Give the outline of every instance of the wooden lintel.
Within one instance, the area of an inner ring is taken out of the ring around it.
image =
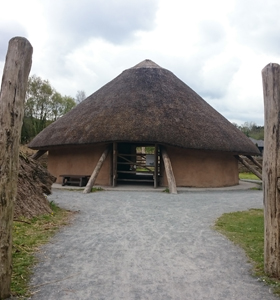
[[[164,164],[166,174],[168,183],[169,192],[173,194],[177,194],[176,180],[175,179],[172,167],[171,162],[168,155],[166,150],[165,147],[161,147],[162,156]]]
[[[243,158],[239,157],[241,156],[235,155],[235,158],[239,161],[249,170],[259,178],[262,180],[262,174],[260,173],[253,167]]]
[[[89,193],[91,190],[93,186],[101,168],[109,152],[110,148],[110,146],[108,146],[104,151],[101,156],[90,178],[83,192],[84,193]]]

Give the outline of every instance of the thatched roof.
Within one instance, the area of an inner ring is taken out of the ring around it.
[[[259,154],[258,149],[245,135],[236,128],[189,87],[172,73],[149,60],[145,60],[134,67],[124,71],[118,76],[91,95],[64,116],[49,126],[34,138],[29,147],[35,149],[48,149],[59,146],[80,145],[114,141],[119,142],[148,143],[156,143],[194,149],[202,149],[228,151],[243,154]]]

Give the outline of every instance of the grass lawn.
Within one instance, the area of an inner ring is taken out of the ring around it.
[[[257,176],[252,173],[239,173],[239,179],[247,179],[256,180],[260,180]]]
[[[13,222],[13,268],[11,288],[12,295],[25,298],[31,295],[30,294],[28,286],[31,273],[31,268],[36,261],[34,254],[34,252],[38,250],[41,245],[48,242],[50,238],[55,234],[60,227],[67,224],[70,219],[71,212],[63,210],[51,203],[52,213],[31,219],[27,219],[23,218]]]
[[[223,214],[220,218],[218,218],[215,225],[215,229],[223,234],[233,242],[243,248],[253,265],[253,274],[258,277],[263,281],[273,286],[276,294],[280,294],[280,282],[267,277],[264,271],[264,218],[262,209],[252,209],[247,211],[246,211]]]

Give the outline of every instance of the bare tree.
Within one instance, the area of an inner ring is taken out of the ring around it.
[[[76,97],[75,99],[77,104],[81,103],[86,97],[86,95],[84,91],[82,90],[78,90],[80,91],[77,91]]]

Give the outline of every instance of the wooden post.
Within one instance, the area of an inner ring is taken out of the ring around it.
[[[47,152],[47,150],[40,150],[38,151],[31,156],[32,159],[36,160],[40,158],[41,156]]]
[[[253,157],[249,155],[246,156],[246,157],[251,160],[254,164],[262,170],[262,165]]]
[[[89,193],[91,190],[93,186],[101,168],[109,152],[110,148],[110,146],[108,146],[104,151],[101,156],[90,178],[83,192],[84,193]]]
[[[0,96],[0,188],[0,300],[10,296],[10,289],[12,266],[12,227],[14,203],[17,192],[17,184],[19,157],[19,143],[24,111],[24,103],[28,78],[31,66],[32,54],[33,49],[28,40],[24,38],[16,37],[9,41],[9,45],[4,68]]]
[[[280,149],[280,74],[280,65],[271,63],[266,66],[262,71],[263,86],[265,119],[264,134],[263,174],[264,211],[265,234],[264,259],[265,272],[273,277],[280,278],[280,203]]]
[[[117,183],[117,144],[115,141],[113,144],[113,187],[116,187]]]
[[[237,155],[235,156],[237,160],[238,160],[249,170],[259,178],[262,180],[262,174],[260,173],[253,167],[244,159]]]
[[[177,194],[177,191],[175,178],[174,176],[172,167],[171,162],[167,153],[166,149],[163,147],[161,147],[162,156],[166,173],[168,184],[169,192],[173,194]]]
[[[155,144],[154,151],[154,188],[157,188],[158,184],[158,144]]]

